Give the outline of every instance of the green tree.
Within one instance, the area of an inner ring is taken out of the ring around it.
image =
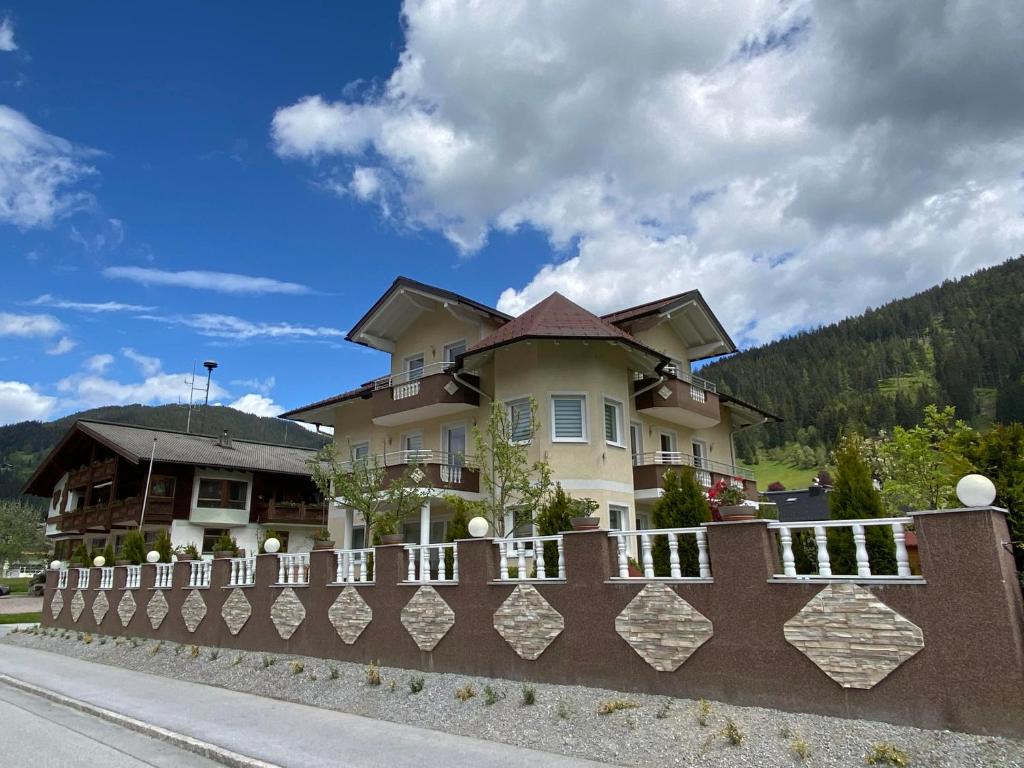
[[[557,482],[554,489],[542,506],[535,519],[538,535],[547,536],[573,530],[572,518],[587,516],[597,508],[598,504],[591,499],[575,499],[562,488]],[[543,553],[546,574],[557,574],[558,564],[557,544],[553,542],[544,542]]]
[[[38,509],[18,501],[5,499],[0,501],[0,565],[14,561],[23,556],[36,557],[47,554],[50,550],[50,545],[45,536],[44,529]]]
[[[447,504],[454,510],[446,526],[446,542],[451,543],[463,539],[471,538],[468,525],[472,518],[480,515],[481,507],[480,501],[468,500],[453,494],[449,494],[444,497]],[[451,550],[445,549],[445,556],[446,571],[450,576],[453,572],[454,556]]]
[[[961,438],[957,445],[967,460],[971,462],[977,471],[992,480],[997,492],[995,504],[1007,509],[1011,537],[1018,545],[1015,551],[1019,568],[1024,565],[1024,551],[1020,548],[1024,539],[1024,424],[1015,423],[1007,425],[997,425],[985,434],[975,433]]]
[[[105,565],[109,566],[113,566],[115,562],[115,555],[112,542],[109,538],[102,554],[105,561]]]
[[[653,528],[672,528],[695,527],[711,520],[710,509],[703,489],[697,482],[693,468],[683,466],[679,471],[671,470],[666,471],[662,483],[663,492],[655,504],[652,513]],[[682,576],[699,576],[699,555],[695,536],[679,536],[678,551]],[[670,554],[666,536],[657,536],[653,545],[653,556],[656,576],[670,576]]]
[[[71,562],[76,565],[86,567],[91,566],[91,562],[89,552],[84,543],[85,542],[80,542],[74,551],[71,558]]]
[[[128,561],[134,565],[145,563],[146,553],[144,533],[137,529],[131,529],[126,534],[123,541],[121,553],[121,558]]]
[[[835,520],[853,520],[886,517],[880,493],[875,489],[869,465],[861,453],[863,442],[858,436],[849,436],[841,440],[834,457],[836,466],[835,481],[829,500],[830,517]],[[896,570],[894,544],[891,529],[885,526],[867,526],[865,531],[868,555],[873,574],[894,574]],[[852,529],[834,528],[827,531],[828,547],[833,574],[849,575],[858,573]]]
[[[153,547],[160,555],[159,562],[164,563],[170,563],[172,560],[173,549],[169,532],[167,529],[161,529],[158,533]]]

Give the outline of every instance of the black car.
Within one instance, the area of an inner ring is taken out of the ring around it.
[[[4,584],[0,584],[0,597],[6,596],[10,593],[11,589],[9,585]]]

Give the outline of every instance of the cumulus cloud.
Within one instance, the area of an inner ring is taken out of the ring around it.
[[[171,316],[161,316],[143,315],[141,319],[147,319],[187,327],[204,336],[242,340],[249,340],[254,338],[277,339],[327,339],[344,337],[345,332],[336,328],[321,326],[309,326],[283,322],[256,322],[230,315],[198,314]]]
[[[101,406],[138,403],[143,404],[188,403],[189,386],[186,382],[190,376],[189,372],[171,373],[158,373],[145,377],[140,381],[123,382],[91,372],[73,374],[60,380],[56,386],[62,396],[61,403],[63,410],[74,410]],[[228,396],[226,390],[213,381],[210,390],[210,399],[214,400]]]
[[[85,370],[95,373],[104,373],[114,361],[113,355],[109,354],[98,354],[92,356],[85,361]]]
[[[740,342],[758,343],[800,327],[830,320],[1018,254],[1024,235],[1021,171],[1024,166],[1024,79],[1007,75],[1024,67],[1024,16],[1014,0],[871,4],[733,0],[716,4],[656,0],[638,5],[567,0],[557,3],[509,2],[483,5],[465,0],[407,0],[403,7],[405,47],[384,87],[334,101],[312,94],[275,111],[270,136],[280,157],[308,161],[320,180],[346,178],[352,196],[384,207],[404,224],[441,231],[464,256],[483,248],[491,232],[533,228],[547,235],[557,256],[524,284],[508,287],[498,307],[518,313],[556,289],[597,311],[608,311],[681,290],[698,287]]]
[[[43,420],[56,408],[57,398],[42,394],[28,384],[17,381],[0,381],[0,425],[14,423],[27,420]]]
[[[76,147],[66,140],[48,133],[33,123],[22,113],[0,104],[0,224],[12,224],[23,229],[48,226],[56,219],[90,204],[93,200],[88,194],[70,190],[71,186],[95,171],[85,160],[89,153]],[[3,41],[2,30],[0,26],[0,45]]]
[[[12,21],[9,17],[5,17],[0,23],[0,51],[5,52],[12,52],[19,49],[15,41],[14,36],[14,26]]]
[[[16,314],[12,313],[0,313],[0,336],[24,337],[49,337],[60,333],[64,328],[62,323],[56,318],[51,315]]]
[[[141,354],[131,348],[122,348],[121,352],[123,356],[133,362],[138,366],[141,373],[145,376],[152,376],[160,372],[162,368],[162,361],[158,358]]]
[[[270,376],[265,378],[236,379],[231,381],[231,385],[246,389],[252,390],[260,394],[267,395],[272,391],[276,384],[276,376]]]
[[[46,349],[46,354],[54,356],[64,355],[74,349],[77,345],[77,342],[69,337],[64,336],[53,346]]]
[[[310,293],[311,289],[307,286],[292,282],[286,282],[271,278],[222,272],[193,270],[173,271],[131,266],[104,268],[103,275],[108,278],[125,279],[148,286],[153,285],[188,288],[234,294],[283,294],[294,295]]]
[[[278,405],[269,397],[265,395],[253,393],[249,393],[228,404],[229,407],[259,416],[270,417],[276,416],[285,410]]]
[[[123,303],[114,301],[98,302],[85,302],[61,299],[50,294],[43,294],[27,304],[34,306],[45,306],[91,313],[134,312],[146,312],[153,311],[156,307]]]

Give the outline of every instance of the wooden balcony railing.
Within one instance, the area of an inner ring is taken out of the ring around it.
[[[324,502],[279,502],[272,500],[262,503],[258,502],[254,504],[257,515],[257,522],[265,524],[293,524],[326,526],[327,520],[326,506]]]

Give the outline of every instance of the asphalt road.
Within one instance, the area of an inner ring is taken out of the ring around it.
[[[150,766],[177,768],[184,766],[211,768],[218,764],[160,741],[7,686],[0,683],[0,764],[12,768],[70,768],[102,766],[106,768],[139,768]]]

